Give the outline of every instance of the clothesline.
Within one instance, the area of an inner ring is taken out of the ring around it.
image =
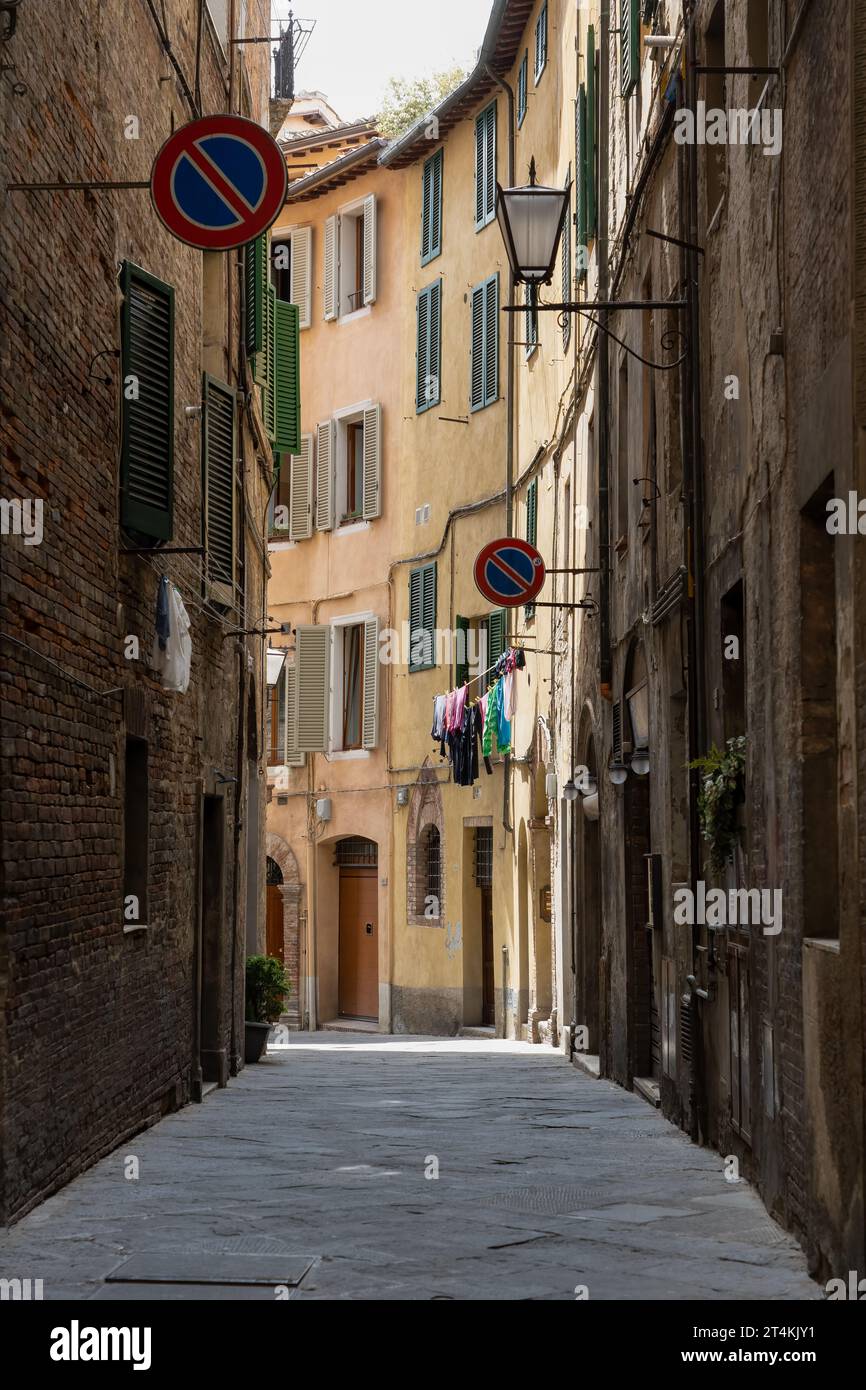
[[[493,770],[490,760],[495,740],[499,754],[505,756],[511,751],[511,723],[516,707],[515,671],[525,667],[525,657],[522,648],[507,648],[491,668],[447,693],[434,696],[433,723],[430,734],[440,746],[440,757],[450,759],[454,781],[461,785],[472,785],[478,775],[479,762],[478,747],[479,742],[486,770],[489,776]],[[488,691],[473,702],[467,698],[469,686],[479,680],[487,679],[493,674]]]

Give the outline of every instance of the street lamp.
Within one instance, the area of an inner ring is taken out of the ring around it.
[[[550,285],[564,223],[564,217],[570,194],[571,182],[563,189],[547,187],[536,183],[535,157],[530,162],[529,185],[505,189],[497,185],[497,216],[513,275],[516,281],[536,287],[542,283]]]

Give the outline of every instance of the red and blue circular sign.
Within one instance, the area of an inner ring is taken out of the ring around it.
[[[182,126],[169,137],[155,157],[151,175],[151,194],[154,207],[165,227],[178,239],[201,250],[224,251],[243,246],[268,229],[277,218],[285,202],[288,184],[286,163],[282,151],[270,134],[252,120],[234,114],[207,116]]]
[[[495,540],[483,547],[475,560],[474,575],[476,586],[487,600],[500,606],[511,607],[530,602],[536,597],[544,584],[546,573],[544,562],[538,550],[526,541],[514,537]]]

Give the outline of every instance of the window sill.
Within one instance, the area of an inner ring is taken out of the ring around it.
[[[372,305],[366,305],[361,308],[340,315],[337,320],[340,325],[347,324],[359,319],[370,315]]]
[[[139,932],[146,931],[149,929],[147,923],[123,923],[123,934],[133,934]]]
[[[334,529],[334,536],[342,536],[368,530],[370,529],[370,522],[363,519],[358,520],[343,521]]]
[[[365,749],[351,749],[349,750],[334,750],[329,752],[326,756],[329,762],[368,759],[371,755],[371,750]]]

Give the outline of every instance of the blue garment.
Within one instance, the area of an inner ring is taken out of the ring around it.
[[[496,701],[496,736],[499,755],[509,754],[511,750],[511,723],[505,716],[504,707],[504,681],[500,678],[493,693]]]
[[[156,614],[156,633],[160,649],[165,652],[170,634],[169,597],[169,582],[167,576],[162,576],[159,583]]]

